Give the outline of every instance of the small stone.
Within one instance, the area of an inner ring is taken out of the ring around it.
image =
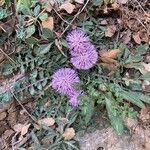
[[[99,23],[102,25],[107,25],[108,24],[106,20],[103,20]]]

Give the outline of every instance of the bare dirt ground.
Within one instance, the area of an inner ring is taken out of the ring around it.
[[[150,107],[147,108],[142,110],[141,109],[140,121],[139,121],[132,119],[129,118],[125,120],[126,124],[126,125],[130,127],[130,129],[129,133],[120,137],[116,135],[114,131],[111,127],[100,130],[96,130],[96,131],[92,133],[88,133],[83,137],[81,138],[80,142],[81,150],[149,150],[150,148]]]
[[[96,130],[95,132],[91,133],[86,133],[80,140],[80,149],[83,150],[149,150],[150,148],[150,107],[141,110],[139,120],[135,120],[130,118],[125,119],[126,124],[130,129],[130,130],[126,135],[120,136],[116,135],[112,127],[105,128],[101,130]],[[14,131],[14,126],[17,124],[26,124],[32,121],[29,117],[18,104],[14,103],[5,109],[0,108],[0,127],[1,125],[0,132],[1,135],[0,140],[0,149],[3,150],[11,150],[12,148],[12,144],[16,144],[15,141],[16,135],[16,131]],[[35,103],[31,102],[26,102],[25,104],[24,102],[24,107],[30,112],[32,112],[32,110],[35,106]]]
[[[31,122],[31,120],[30,118],[22,108],[22,107],[15,102],[14,102],[8,106],[5,106],[5,108],[1,106],[0,107],[0,140],[0,150],[11,150],[12,148],[12,144],[15,144],[15,139],[17,135],[17,133],[14,128],[16,126],[14,125],[22,124],[24,125],[30,122]],[[35,103],[33,102],[24,102],[23,104],[25,109],[29,112],[31,113],[35,106]]]

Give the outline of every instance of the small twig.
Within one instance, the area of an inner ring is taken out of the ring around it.
[[[35,17],[31,16],[27,16],[31,18],[31,20],[30,18],[27,22],[26,20],[27,25],[25,26],[29,26],[36,22],[37,20],[40,16],[42,14],[45,12],[46,8],[45,8]]]
[[[71,25],[68,21],[63,18],[54,8],[53,9],[58,16],[61,20],[69,25]]]
[[[87,0],[83,7],[82,8],[82,9],[77,12],[77,13],[68,25],[64,30],[59,37],[62,37],[65,32],[67,31],[70,26],[70,24],[71,26],[74,21],[78,16],[85,8],[89,2],[89,0]]]
[[[24,65],[35,61],[36,59],[37,61],[37,57],[33,58],[30,60],[16,64],[16,67],[21,67],[19,66]]]
[[[46,91],[50,86],[51,88],[51,84],[49,84],[39,93],[39,97],[42,95],[44,91]]]
[[[37,123],[37,121],[25,108],[19,100],[15,95],[12,90],[11,93],[19,104],[22,108],[28,115],[33,121]]]
[[[42,90],[45,91],[50,87],[53,85],[51,84],[49,84]]]
[[[11,58],[0,48],[0,50],[5,56],[6,57],[13,63],[16,65],[15,61]]]
[[[5,32],[7,31],[0,25],[0,28]]]
[[[28,141],[31,137],[31,133],[29,134],[21,140],[16,142],[15,144],[14,144],[16,149],[18,149]]]
[[[43,13],[45,13],[43,12],[47,9],[45,7],[38,15],[38,16],[33,19],[36,20],[37,20],[39,16]]]
[[[147,13],[143,8],[138,0],[135,0],[138,4],[144,13],[147,14]]]
[[[139,18],[135,17],[136,20],[144,27],[147,32],[148,33],[149,33],[148,29],[146,27]]]
[[[15,144],[15,139],[19,132],[16,132],[14,136],[13,136],[11,141],[12,149],[13,150],[15,150],[15,146],[14,142]]]
[[[17,0],[14,0],[14,9],[16,16],[17,20],[19,20],[17,9]]]
[[[52,5],[51,2],[50,4],[52,8],[61,20],[70,25],[70,23],[63,18]]]

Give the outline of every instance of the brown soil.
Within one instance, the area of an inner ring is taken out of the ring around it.
[[[5,108],[0,108],[0,150],[11,150],[12,148],[12,144],[13,140],[12,140],[15,135],[14,126],[15,125],[21,123],[21,124],[25,124],[29,122],[31,122],[31,120],[28,115],[24,112],[21,106],[17,104],[18,103],[14,101],[14,102]],[[23,104],[25,109],[32,113],[32,109],[34,109],[35,105],[35,103],[33,102],[27,102]]]
[[[116,135],[114,131],[111,127],[100,130],[98,130],[92,133],[88,133],[83,136],[80,141],[80,144],[81,150],[150,150],[150,107],[142,110],[141,109],[140,119],[139,121],[132,119],[127,118],[125,121],[128,127],[130,127],[130,131],[128,134],[121,136],[120,137]]]

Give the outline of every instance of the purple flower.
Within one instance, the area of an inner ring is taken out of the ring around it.
[[[86,52],[82,52],[81,54],[72,53],[71,63],[78,69],[81,69],[86,70],[92,68],[96,63],[98,58],[98,54],[96,50],[93,45],[89,45],[91,46],[87,47],[87,51]]]
[[[85,32],[80,29],[74,29],[68,34],[67,39],[68,44],[70,49],[71,57],[71,62],[77,69],[81,69],[85,70],[89,69],[95,65],[98,58],[98,53],[97,53],[95,48],[91,42],[90,41],[90,40],[85,33]]]
[[[81,92],[77,91],[75,91],[69,98],[69,103],[74,107],[78,107],[79,103],[78,97],[80,96]]]
[[[86,50],[86,45],[90,43],[90,39],[89,39],[84,31],[80,29],[75,29],[73,30],[68,34],[66,40],[67,38],[67,40],[70,50],[78,53],[82,53],[81,52]]]
[[[63,68],[61,69],[60,69],[55,73],[54,74],[52,77],[52,88],[54,89],[61,94],[67,95],[69,99],[69,103],[74,107],[78,107],[79,103],[78,98],[81,93],[81,91],[76,90],[74,86],[75,84],[80,82],[80,80],[76,73],[73,69],[67,68]]]
[[[79,77],[78,77],[76,72],[72,69],[68,68],[63,68],[59,69],[57,72],[56,71],[52,77],[52,88],[54,89],[61,94],[68,95],[69,95],[69,96],[73,94],[75,90],[74,86],[75,84],[80,82],[80,81]]]

